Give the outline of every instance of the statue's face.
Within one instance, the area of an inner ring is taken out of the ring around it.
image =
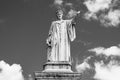
[[[63,17],[63,12],[58,12],[57,15],[57,17],[60,21]]]

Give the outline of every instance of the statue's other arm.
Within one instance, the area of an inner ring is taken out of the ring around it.
[[[68,34],[71,41],[73,41],[76,37],[75,25],[75,21],[74,23],[73,19],[69,20],[68,21]]]

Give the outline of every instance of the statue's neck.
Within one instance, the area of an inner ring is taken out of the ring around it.
[[[62,21],[64,19],[58,19],[58,21]]]
[[[62,19],[58,20],[56,21],[62,22],[64,20]]]

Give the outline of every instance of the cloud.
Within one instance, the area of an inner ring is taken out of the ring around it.
[[[24,78],[22,74],[22,69],[20,65],[16,64],[10,65],[3,61],[0,61],[0,80],[24,80]]]
[[[86,12],[86,17],[90,17],[88,18],[93,17],[94,19],[94,17],[98,12],[102,10],[109,9],[110,5],[110,4],[112,0],[86,0],[84,3],[86,6],[88,10],[87,14]]]
[[[105,59],[101,58],[101,60],[97,61],[99,60],[95,60],[93,63],[94,65],[95,75],[93,77],[94,79],[99,80],[119,80],[120,78],[119,73],[120,75],[120,63],[119,59],[116,58],[119,57],[120,57],[120,46],[119,45],[117,46],[112,46],[108,48],[100,47],[99,47],[92,49],[88,50],[91,52],[95,52],[96,56],[94,56],[94,57],[98,56],[96,57],[99,57],[99,55],[104,55],[107,57],[110,57]],[[102,57],[104,56],[100,56]]]
[[[76,68],[77,72],[82,73],[88,69],[90,69],[91,68],[88,62],[89,59],[91,59],[91,57],[87,57],[83,62],[84,63],[78,64],[76,64]]]
[[[54,0],[54,5],[62,5],[63,4],[63,0]]]
[[[70,9],[70,10],[66,16],[68,20],[69,19],[76,17],[80,12],[81,11],[75,11],[77,10]]]
[[[82,73],[85,71],[87,70],[85,69],[90,69],[90,65],[86,62],[84,62],[78,65],[76,65],[76,68],[77,72]]]
[[[69,6],[69,7],[73,8],[73,4],[71,3],[65,3],[65,6]]]
[[[118,46],[112,46],[108,48],[100,47],[99,47],[92,49],[88,50],[91,52],[95,52],[96,55],[99,56],[97,55],[102,55],[102,54],[106,56],[120,56],[120,47]]]
[[[92,49],[88,50],[91,52],[95,52],[96,55],[94,57],[93,55],[88,57],[85,59],[84,59],[83,63],[79,64],[76,66],[76,70],[80,73],[82,73],[82,75],[86,75],[82,78],[86,77],[90,77],[87,79],[98,80],[120,80],[120,45],[116,46],[112,46],[107,48],[103,47],[99,47]],[[100,56],[103,55],[107,56],[105,58],[107,59],[104,59],[104,56]],[[88,76],[87,76],[86,73],[92,74]],[[91,71],[90,73],[88,72]]]
[[[108,65],[104,65],[104,63],[102,62],[96,62],[95,65],[95,72],[96,72],[94,76],[95,79],[102,80],[120,80],[120,66],[116,64],[112,65],[114,64],[109,63]]]
[[[85,19],[90,20],[91,20],[91,19],[100,21],[105,27],[113,26],[114,27],[118,26],[120,23],[120,13],[119,4],[117,3],[120,3],[120,1],[118,0],[86,0],[84,3],[84,4],[87,8],[88,10],[85,14]]]
[[[101,19],[101,23],[102,23],[106,26],[112,26],[110,25],[115,26],[116,26],[120,24],[120,10],[110,10],[106,16],[105,14],[102,18],[104,19]]]
[[[101,10],[109,9],[109,5],[110,7],[109,3],[110,4],[112,0],[85,0],[87,1],[83,3],[87,6],[87,7],[90,12],[92,13],[96,13]]]

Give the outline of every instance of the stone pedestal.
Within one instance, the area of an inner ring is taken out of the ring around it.
[[[71,63],[69,62],[64,61],[60,61],[58,62],[47,62],[43,67],[43,72],[73,72],[71,69]]]
[[[69,73],[63,72],[35,72],[34,76],[35,74],[35,80],[80,80],[81,74],[73,72]]]
[[[76,73],[71,70],[71,64],[68,62],[47,62],[43,67],[43,71],[41,72],[38,71],[34,73],[35,79],[36,80],[80,80],[81,74],[80,73]]]

